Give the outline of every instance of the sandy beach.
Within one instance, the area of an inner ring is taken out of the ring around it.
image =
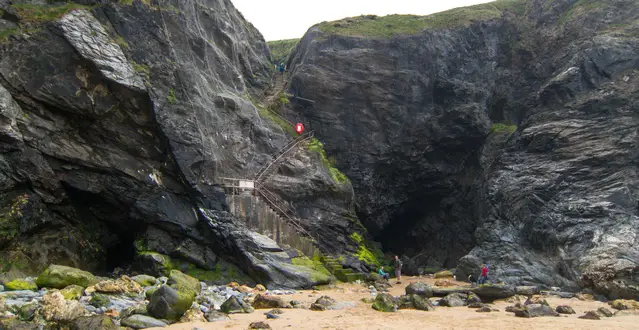
[[[270,325],[272,329],[421,329],[488,329],[492,330],[523,329],[639,329],[639,316],[616,316],[599,320],[586,320],[577,318],[589,310],[605,307],[613,311],[606,303],[594,301],[582,301],[576,298],[566,299],[547,297],[546,299],[553,308],[559,305],[570,305],[577,314],[555,317],[521,318],[503,310],[512,303],[496,302],[492,305],[500,311],[489,313],[477,313],[475,309],[464,307],[439,307],[433,312],[414,310],[400,310],[395,313],[384,313],[373,310],[370,304],[362,302],[361,298],[371,296],[364,286],[356,284],[339,284],[336,288],[314,292],[309,290],[299,291],[295,294],[281,296],[285,301],[296,300],[309,304],[325,294],[341,302],[355,302],[355,307],[341,310],[313,311],[306,309],[286,309],[279,319],[267,320],[263,313],[269,310],[258,310],[250,314],[230,314],[231,320],[209,323],[189,323],[175,324],[165,328],[152,328],[156,329],[191,330],[195,328],[204,329],[247,329],[250,323],[257,321],[264,321]],[[413,278],[405,278],[400,285],[395,284],[389,293],[396,296],[404,294],[405,287],[412,282],[421,281],[433,285],[435,280],[428,278]]]

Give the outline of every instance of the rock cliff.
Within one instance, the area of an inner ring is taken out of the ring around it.
[[[633,0],[529,0],[504,0],[427,16],[364,16],[312,26],[291,56],[291,92],[301,99],[294,103],[295,115],[303,118],[325,144],[328,153],[353,182],[359,218],[384,248],[410,257],[406,270],[416,272],[418,267],[457,267],[458,279],[477,272],[482,261],[489,264],[492,278],[512,283],[560,286],[566,289],[589,287],[613,297],[639,297],[639,222],[637,160],[637,116],[639,89],[639,8]]]
[[[165,271],[174,266],[204,278],[222,281],[243,277],[275,287],[311,286],[314,282],[307,271],[291,263],[291,254],[264,236],[249,231],[229,212],[219,178],[251,178],[291,136],[250,100],[259,99],[269,87],[271,74],[268,49],[260,33],[240,15],[229,0],[113,1],[86,0],[58,3],[47,1],[0,1],[0,261],[4,277],[38,273],[50,262],[101,272],[134,264]],[[357,220],[352,220],[353,194],[350,184],[335,182],[316,152],[303,149],[274,180],[291,178],[305,183],[278,189],[282,195],[292,194],[291,205],[303,216],[314,215],[303,223],[309,227],[323,227],[328,252],[336,254],[355,249],[346,238],[353,231],[363,232]]]

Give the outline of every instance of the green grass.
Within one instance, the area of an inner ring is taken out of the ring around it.
[[[267,42],[267,44],[270,48],[272,61],[278,63],[286,61],[290,55],[294,50],[300,39],[287,39],[283,40],[271,41]]]
[[[385,264],[383,253],[375,247],[371,247],[358,232],[353,232],[350,236],[351,240],[356,243],[357,247],[357,251],[355,255],[359,260],[373,266],[377,268]]]
[[[39,23],[53,21],[59,19],[69,11],[77,9],[90,9],[93,7],[91,6],[82,5],[69,2],[61,5],[46,5],[24,4],[13,4],[11,6],[15,11],[22,21],[32,23]]]
[[[578,17],[586,14],[595,10],[603,5],[605,1],[599,0],[580,0],[575,3],[563,14],[559,20],[559,24],[562,25],[566,23],[567,21]]]
[[[0,213],[0,236],[4,241],[8,241],[14,238],[18,235],[19,231],[18,225],[18,221],[23,215],[22,211],[24,207],[28,204],[29,200],[29,196],[26,194],[17,197],[12,200],[8,208],[4,210]]]
[[[319,154],[323,165],[327,167],[332,178],[335,182],[339,184],[343,184],[350,181],[347,176],[340,171],[340,170],[335,167],[333,162],[331,162],[327,156],[322,143],[314,138],[307,144],[307,148],[309,151],[313,151]]]
[[[267,119],[279,126],[280,128],[289,134],[296,137],[296,133],[294,127],[289,123],[270,111],[266,109],[259,107],[257,107],[259,116],[265,119]]]
[[[507,133],[511,134],[515,132],[517,130],[517,126],[515,125],[510,124],[506,123],[496,123],[492,125],[491,133]]]
[[[389,38],[396,35],[407,35],[416,34],[422,31],[430,29],[448,28],[460,26],[467,26],[475,21],[483,21],[500,18],[506,12],[510,12],[516,15],[523,15],[526,10],[526,0],[500,0],[494,2],[466,7],[457,8],[426,16],[404,15],[391,15],[380,17],[373,15],[364,15],[332,22],[324,22],[317,25],[323,33],[352,36],[367,37]]]
[[[175,104],[177,101],[177,96],[176,98],[175,90],[172,88],[171,88],[167,97],[168,102],[171,104]]]

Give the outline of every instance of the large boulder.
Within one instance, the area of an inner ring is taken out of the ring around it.
[[[168,286],[164,285],[154,292],[147,307],[148,314],[159,319],[177,320],[190,308],[194,300],[194,296],[190,293],[186,293],[178,291]]]
[[[16,279],[9,282],[4,283],[4,286],[6,290],[10,291],[31,290],[36,290],[39,288],[38,287],[34,281],[21,279]]]
[[[71,330],[89,330],[87,329],[96,330],[120,330],[120,328],[110,317],[103,315],[97,315],[93,316],[84,316],[76,318],[71,324]]]
[[[421,282],[415,282],[408,285],[405,290],[406,294],[407,295],[416,294],[424,297],[429,298],[433,296],[433,290],[431,286],[425,283]]]
[[[42,315],[45,320],[52,322],[69,322],[88,313],[86,309],[78,302],[65,300],[63,296],[58,290],[48,292],[42,298]]]
[[[142,287],[135,281],[125,275],[120,278],[116,280],[107,280],[101,281],[94,285],[95,291],[98,292],[113,294],[134,293],[139,293],[142,291]]]
[[[42,272],[36,280],[36,284],[40,287],[42,287],[62,289],[70,285],[76,285],[86,287],[97,282],[95,276],[88,272],[75,268],[57,265],[51,265]]]
[[[516,286],[515,289],[515,293],[518,295],[522,295],[529,296],[537,294],[540,292],[539,287],[535,286]]]
[[[554,310],[550,307],[546,305],[536,304],[531,304],[520,308],[516,308],[511,312],[514,312],[515,316],[520,317],[528,318],[548,316],[559,316],[559,313]]]
[[[220,306],[220,310],[224,313],[228,314],[247,313],[252,313],[254,310],[250,305],[237,296],[231,296]]]
[[[608,302],[608,304],[613,308],[619,310],[628,310],[639,309],[639,302],[634,300],[630,300],[618,299]]]
[[[508,285],[496,284],[489,284],[487,285],[482,285],[473,289],[473,292],[479,296],[484,302],[491,302],[498,299],[502,299],[511,297],[515,295],[515,291],[513,287]]]
[[[260,309],[283,308],[287,308],[291,306],[286,303],[279,297],[271,295],[265,294],[258,294],[255,298],[251,306],[256,309]]]
[[[225,313],[219,311],[213,310],[209,310],[206,314],[205,312],[205,317],[208,322],[214,322],[221,321],[230,320],[230,317]]]
[[[439,306],[448,307],[455,307],[466,306],[467,304],[466,300],[467,296],[461,293],[452,293],[439,300]]]
[[[143,329],[155,327],[165,327],[168,325],[162,321],[149,316],[143,315],[136,315],[129,316],[129,317],[121,320],[121,325],[129,327],[135,329]]]
[[[428,311],[434,311],[435,307],[431,301],[427,298],[423,296],[415,294],[409,294],[399,297],[398,308],[401,309],[414,309]]]
[[[555,311],[560,314],[574,314],[576,313],[572,307],[567,305],[560,305],[556,307]]]
[[[467,287],[432,287],[432,293],[434,297],[444,297],[452,293],[458,293],[467,294],[470,292],[472,292],[473,288]]]
[[[171,270],[169,276],[167,283],[171,287],[177,291],[182,292],[186,294],[190,294],[194,296],[200,293],[201,289],[201,285],[199,280],[191,276],[185,274],[177,270]]]
[[[316,311],[323,311],[331,309],[337,304],[336,300],[328,296],[323,296],[319,298],[312,304],[311,303],[310,309]]]
[[[391,295],[387,293],[381,293],[376,296],[374,303],[372,304],[372,308],[378,311],[383,312],[396,312],[399,307],[399,302],[396,298]]]
[[[157,280],[155,277],[148,275],[141,274],[143,275],[138,275],[131,277],[132,280],[136,282],[143,287],[145,287],[152,286],[156,284]]]

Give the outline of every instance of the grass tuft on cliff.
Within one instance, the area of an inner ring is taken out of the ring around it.
[[[491,133],[506,133],[510,134],[514,133],[517,129],[517,127],[518,126],[507,123],[496,123],[492,125]]]
[[[11,6],[15,11],[22,21],[33,23],[38,23],[52,21],[59,19],[69,11],[77,9],[91,9],[91,6],[82,5],[69,2],[59,5],[47,5],[25,4],[13,4]]]
[[[284,40],[268,41],[267,44],[271,52],[271,57],[273,62],[285,62],[294,50],[300,39],[286,39]]]
[[[313,138],[307,145],[308,150],[316,152],[319,154],[322,162],[328,169],[331,176],[335,182],[339,184],[343,184],[350,181],[347,176],[340,171],[340,170],[335,167],[333,162],[331,162],[327,156],[322,143],[318,139]]]
[[[331,22],[324,22],[317,25],[323,33],[350,36],[366,37],[389,38],[396,35],[407,35],[416,34],[422,31],[430,29],[449,28],[459,26],[466,26],[475,21],[483,21],[500,18],[506,11],[518,15],[523,15],[526,10],[526,0],[499,0],[494,2],[466,7],[456,8],[446,11],[426,16],[404,15],[391,15],[380,17],[373,15],[364,15]]]

